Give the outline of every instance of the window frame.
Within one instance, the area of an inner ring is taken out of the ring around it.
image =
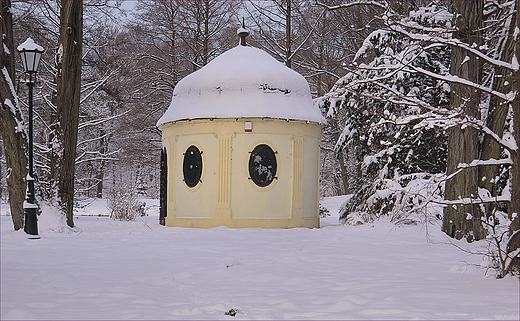
[[[269,144],[265,143],[260,143],[255,146],[252,151],[249,152],[248,169],[248,179],[252,180],[255,185],[260,188],[266,188],[272,185],[274,181],[279,178],[276,176],[278,169],[277,151],[273,150],[273,149]],[[270,180],[266,179],[262,179],[259,174],[255,171],[253,158],[260,153],[263,153],[264,159],[266,155],[270,161],[269,162],[270,167],[271,165],[272,177]]]
[[[202,182],[203,168],[203,156],[202,158],[203,152],[198,147],[192,144],[186,150],[183,154],[182,173],[183,171],[183,180],[185,184],[188,188],[194,188]],[[195,153],[195,165],[198,165],[200,168],[196,174],[197,178],[193,177],[187,177],[192,174],[187,171],[187,165],[192,165],[194,162],[187,163],[188,158],[194,153],[188,154],[191,150]]]

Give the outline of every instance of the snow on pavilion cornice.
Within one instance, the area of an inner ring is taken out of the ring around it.
[[[175,87],[171,104],[165,114],[159,119],[157,126],[176,121],[198,119],[270,118],[288,120],[299,120],[325,124],[326,122],[319,109],[313,102],[308,84],[304,77],[276,60],[264,51],[253,47],[238,46],[219,56],[199,70],[183,78]]]

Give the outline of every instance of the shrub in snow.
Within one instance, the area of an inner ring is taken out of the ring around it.
[[[115,186],[109,194],[109,202],[107,206],[111,212],[110,216],[114,219],[123,220],[133,220],[139,216],[146,216],[146,203],[138,201],[136,189],[125,184],[120,184]]]
[[[356,225],[373,222],[382,216],[388,216],[390,221],[396,224],[415,224],[419,222],[428,223],[440,219],[441,206],[437,204],[442,202],[442,184],[438,184],[444,177],[444,175],[413,174],[397,177],[393,179],[379,179],[373,184],[365,186],[351,198],[340,207],[340,219],[343,223],[351,225]]]
[[[328,216],[330,216],[330,214],[329,210],[325,207],[323,205],[319,204],[319,214],[320,218],[324,218]]]
[[[136,189],[138,194],[141,195],[147,195],[147,188],[146,184],[143,180],[142,178],[139,178],[136,184]]]
[[[488,258],[487,263],[484,267],[488,269],[494,269],[496,278],[503,278],[508,274],[520,276],[520,267],[519,263],[520,253],[520,249],[512,250],[513,246],[519,242],[520,232],[518,227],[519,221],[516,216],[511,220],[508,214],[502,211],[497,210],[494,214],[487,217],[482,217],[483,225],[487,231],[486,241],[488,242],[488,249],[482,253]],[[517,232],[512,233],[509,227],[513,224],[516,224],[513,230]]]

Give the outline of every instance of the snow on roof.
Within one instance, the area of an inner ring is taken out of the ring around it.
[[[217,57],[204,67],[182,79],[175,87],[171,104],[165,114],[159,119],[157,126],[178,120],[218,118],[272,118],[290,120],[300,120],[321,123],[326,123],[318,107],[314,105],[308,84],[304,77],[279,62],[262,50],[252,47],[238,46]]]

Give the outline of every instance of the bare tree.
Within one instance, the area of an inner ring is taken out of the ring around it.
[[[298,35],[298,31],[295,27],[294,7],[302,6],[303,2],[299,1],[276,0],[272,1],[260,2],[250,1],[245,7],[249,14],[249,19],[253,22],[253,26],[258,35],[257,43],[265,50],[277,59],[281,61],[289,68],[293,68],[293,58],[308,37],[308,32],[304,35]]]
[[[56,119],[60,121],[56,128],[55,143],[60,147],[57,154],[58,158],[55,181],[57,188],[60,206],[62,211],[67,216],[67,225],[73,227],[74,180],[79,114],[81,87],[81,76],[83,21],[83,1],[62,1],[60,13],[60,33],[58,55],[57,94],[56,101]]]
[[[126,28],[119,36],[124,39],[117,48],[120,54],[119,59],[124,62],[120,74],[126,78],[121,77],[119,88],[122,103],[129,112],[119,120],[125,123],[112,138],[111,142],[121,148],[120,163],[126,170],[120,172],[114,167],[115,181],[123,179],[145,180],[152,184],[159,185],[155,180],[159,175],[160,132],[156,128],[156,122],[168,107],[176,84],[180,80],[191,72],[200,68],[224,51],[237,44],[236,30],[239,26],[235,14],[240,2],[218,1],[143,1],[138,3]]]
[[[191,63],[193,72],[205,65],[212,59],[227,49],[231,48],[237,39],[235,35],[231,40],[229,37],[231,29],[233,35],[237,28],[237,20],[236,13],[239,3],[235,3],[231,1],[205,0],[196,2],[190,1],[183,1],[179,3],[181,24],[180,37],[183,46],[188,53],[187,57],[183,58]]]
[[[1,100],[0,117],[2,145],[4,150],[7,169],[7,182],[12,219],[15,231],[24,227],[24,211],[22,205],[25,198],[25,189],[26,183],[24,180],[27,174],[27,134],[15,87],[15,67],[13,27],[13,20],[10,0],[1,0],[1,27],[2,45],[0,49],[1,87]]]

